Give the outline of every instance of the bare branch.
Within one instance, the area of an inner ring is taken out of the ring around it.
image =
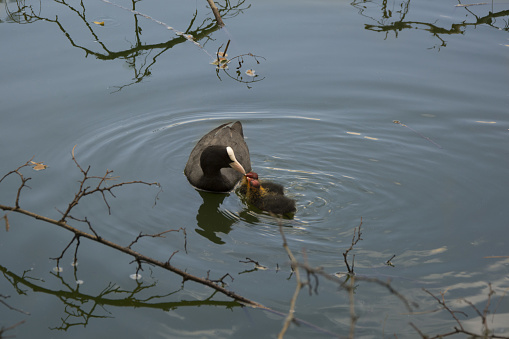
[[[73,161],[81,172],[83,176],[82,180],[79,181],[79,187],[77,193],[75,193],[74,199],[70,202],[67,208],[62,214],[60,221],[64,222],[70,215],[71,210],[78,205],[79,201],[86,196],[94,194],[99,192],[102,196],[109,213],[111,215],[111,208],[106,198],[106,191],[114,197],[113,189],[127,185],[138,184],[142,184],[150,186],[155,185],[160,187],[160,184],[156,182],[150,183],[142,181],[137,181],[123,182],[108,186],[105,186],[107,181],[115,180],[117,177],[110,177],[112,170],[106,170],[105,174],[101,177],[95,176],[89,176],[90,167],[89,165],[85,171],[81,165],[80,165],[75,156],[75,152],[76,144],[73,148],[71,153]],[[89,185],[90,180],[99,180],[93,189]],[[92,231],[95,233],[88,222],[86,221]]]
[[[142,271],[142,264],[144,263],[160,267],[183,277],[184,281],[189,280],[209,287],[231,298],[240,303],[254,307],[266,309],[266,307],[256,302],[235,293],[221,286],[216,282],[222,282],[228,274],[219,280],[211,280],[193,275],[170,264],[169,260],[164,262],[157,260],[137,252],[128,247],[122,246],[101,237],[92,229],[90,222],[86,219],[79,219],[71,216],[70,213],[83,197],[92,194],[110,192],[115,188],[131,184],[141,184],[150,186],[155,185],[160,187],[159,183],[151,183],[140,181],[121,182],[110,186],[102,186],[111,179],[107,177],[112,171],[107,170],[105,175],[101,177],[93,176],[89,176],[90,166],[85,170],[76,159],[74,153],[76,145],[71,152],[73,160],[83,176],[78,191],[66,210],[62,214],[62,218],[58,220],[46,217],[36,213],[20,208],[19,204],[12,206],[0,204],[0,209],[6,211],[11,211],[26,215],[32,218],[56,225],[73,233],[74,237],[62,252],[60,256],[56,258],[58,267],[60,260],[74,241],[83,238],[91,240],[132,256],[138,265],[137,272]],[[0,181],[4,180],[8,175],[16,173],[23,180],[18,190],[17,199],[18,202],[21,190],[25,185],[26,180],[19,171],[24,167],[29,166],[29,161],[23,165],[5,175]],[[74,227],[69,224],[65,219],[70,219],[86,223],[93,234],[85,232]],[[88,180],[100,180],[93,189],[88,184]],[[185,242],[184,246],[187,253],[187,237],[185,229],[182,228],[185,238]]]
[[[224,274],[220,279],[215,279],[217,280],[211,279],[209,277],[210,271],[211,270],[207,271],[207,275],[206,279],[211,282],[214,283],[220,284],[222,285],[226,285],[226,283],[224,281],[225,278],[229,276],[233,283],[234,279],[229,273]]]
[[[455,313],[460,313],[464,315],[464,316],[468,316],[465,314],[467,313],[455,311],[452,310],[446,305],[443,292],[441,292],[442,299],[440,299],[432,293],[429,291],[423,288],[423,292],[424,291],[433,297],[443,308],[449,312],[458,325],[462,331],[464,330],[462,325],[458,318],[456,317]]]

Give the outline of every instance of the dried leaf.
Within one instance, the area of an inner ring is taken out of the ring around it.
[[[223,52],[219,52],[216,54],[220,57],[224,57],[223,58],[228,56],[229,55]]]
[[[253,77],[256,76],[255,71],[251,69],[249,69],[245,71],[246,75]]]
[[[361,133],[353,132],[345,132],[348,134],[357,135],[361,135]]]
[[[98,22],[100,21],[93,21],[94,24],[104,26],[105,22],[104,24],[104,21]]]
[[[364,138],[372,140],[378,140],[378,138],[371,137],[365,136],[364,137]]]
[[[216,65],[216,66],[220,65],[222,65],[220,66],[225,65],[229,63],[228,59],[223,57],[219,57],[221,58],[216,59],[212,62],[211,63],[212,65]]]
[[[45,165],[41,162],[39,163],[32,161],[31,160],[31,164],[34,165],[33,169],[37,171],[43,170],[47,168],[47,165]]]
[[[5,214],[3,218],[5,220],[6,232],[8,232],[10,228],[9,222],[7,216],[7,214]]]
[[[475,122],[479,123],[494,124],[497,122],[493,121],[477,121]]]

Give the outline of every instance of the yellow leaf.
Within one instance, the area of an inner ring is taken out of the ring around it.
[[[104,21],[98,22],[100,21],[93,21],[93,23],[99,25],[104,26]]]
[[[254,77],[255,75],[255,71],[251,69],[247,69],[245,73],[249,76]]]
[[[33,169],[37,171],[46,169],[47,167],[47,165],[45,165],[41,162],[42,163],[36,163],[38,162],[31,161],[31,164],[34,165]]]
[[[361,133],[353,132],[345,132],[348,134],[357,135],[361,135]]]

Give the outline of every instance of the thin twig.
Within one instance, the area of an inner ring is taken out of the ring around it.
[[[361,236],[362,234],[361,229],[363,221],[362,220],[362,216],[358,227],[354,228],[354,232],[351,243],[350,247],[343,253],[344,261],[347,268],[348,273],[350,274],[354,274],[354,262],[355,256],[353,256],[352,265],[350,266],[347,259],[348,254],[359,241],[362,240]]]
[[[278,335],[278,339],[282,339],[288,328],[289,328],[290,324],[294,319],[295,307],[297,298],[302,287],[302,283],[300,277],[300,273],[299,268],[297,264],[298,263],[290,249],[289,249],[283,229],[282,223],[279,223],[279,228],[283,241],[283,245],[290,259],[292,268],[295,273],[296,277],[296,287],[293,296],[291,300],[288,314],[286,318],[282,329]]]
[[[439,145],[439,144],[432,140],[428,137],[425,136],[419,132],[410,127],[405,124],[402,123],[398,120],[394,120],[393,123],[398,124],[409,129],[420,136],[421,137],[425,139],[433,144],[437,147],[441,149],[443,148],[443,147]]]
[[[222,19],[218,9],[213,0],[207,0],[215,17],[217,23],[220,27],[224,27],[225,25]]]
[[[1,299],[0,298],[0,303],[4,305],[8,308],[10,309],[26,315],[30,315],[30,313],[16,308],[11,306],[7,303]],[[5,296],[0,294],[0,297],[4,299],[9,298],[9,296]],[[1,339],[1,335],[0,337]]]
[[[164,234],[171,232],[181,232],[179,231],[183,230],[185,235],[185,229],[183,228],[181,228],[177,230],[174,229],[165,231],[155,234],[143,234],[141,231],[139,234],[136,238],[136,239],[131,242],[131,243],[126,247],[130,249],[134,244],[138,242],[138,240],[144,237],[161,238],[165,238]]]

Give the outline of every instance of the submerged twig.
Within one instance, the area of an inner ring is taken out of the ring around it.
[[[425,136],[419,132],[410,127],[405,124],[404,124],[398,120],[393,120],[393,123],[398,124],[409,129],[420,136],[421,137],[427,140],[436,146],[441,149],[443,149],[443,147],[439,145],[439,144],[432,140],[428,137]]]

